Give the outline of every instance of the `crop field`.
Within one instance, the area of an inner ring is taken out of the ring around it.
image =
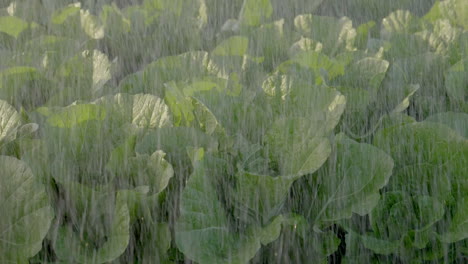
[[[0,0],[0,264],[85,263],[261,264],[265,263],[358,264],[461,264],[468,263],[468,0],[135,0]]]

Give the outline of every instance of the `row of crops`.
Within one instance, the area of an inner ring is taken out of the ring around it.
[[[75,3],[67,1],[0,1],[0,221],[0,263],[266,263],[464,263],[468,262],[468,7],[468,0],[426,1],[348,1],[340,10],[340,1],[270,0],[217,1],[203,0],[84,1]]]

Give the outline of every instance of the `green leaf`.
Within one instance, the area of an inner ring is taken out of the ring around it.
[[[447,0],[445,1],[440,2],[438,6],[441,14],[444,18],[448,18],[453,23],[463,27],[468,30],[468,23],[466,17],[468,17],[468,5],[466,1],[460,0]]]
[[[12,157],[4,156],[0,156],[0,210],[5,214],[0,221],[0,261],[3,263],[27,263],[28,259],[41,250],[42,242],[48,231],[54,215],[53,209],[49,204],[49,198],[43,185],[30,169],[25,163]]]
[[[363,49],[367,47],[368,41],[369,40],[371,31],[375,29],[376,23],[373,21],[369,21],[369,22],[359,25],[356,30],[356,37],[355,44],[359,49]]]
[[[288,53],[289,57],[291,58],[295,57],[298,53],[305,51],[310,51],[321,52],[323,48],[323,46],[320,42],[312,40],[312,39],[301,36],[301,38],[290,46]]]
[[[134,93],[143,93],[141,92],[151,93],[162,98],[164,94],[165,87],[164,84],[173,81],[186,81],[208,75],[212,69],[213,65],[212,65],[207,52],[201,51],[193,51],[174,56],[169,56],[163,57],[149,64],[140,72],[126,76],[119,84],[120,91]]]
[[[165,101],[171,110],[174,117],[174,124],[177,126],[189,126],[194,121],[195,117],[193,112],[194,108],[191,102],[190,98],[186,97],[182,92],[180,88],[177,86],[175,82],[165,83],[166,90],[165,88]]]
[[[108,58],[106,54],[103,53],[98,50],[93,50],[92,61],[93,70],[92,73],[92,85],[93,95],[100,91],[106,82],[110,80],[112,76],[111,69],[112,65]]]
[[[301,52],[296,54],[292,59],[292,61],[296,62],[302,66],[309,68],[313,71],[318,75],[322,73],[321,70],[325,70],[329,79],[332,79],[336,77],[344,74],[344,65],[334,59],[330,59],[327,55],[317,52],[313,51],[307,51]]]
[[[119,187],[128,188],[149,185],[149,194],[157,194],[164,190],[167,186],[169,181],[174,175],[174,171],[171,164],[167,162],[164,158],[166,154],[162,151],[157,151],[150,155],[142,154],[144,155],[138,154],[135,156],[130,156],[131,153],[122,153],[122,149],[117,149],[112,152],[107,168],[107,169],[117,176],[121,186]],[[126,155],[119,159],[118,155]]]
[[[451,99],[455,101],[467,102],[468,93],[466,92],[468,87],[468,60],[462,60],[457,63],[448,69],[445,75],[445,85],[448,94]]]
[[[239,20],[242,25],[250,27],[254,27],[258,26],[263,23],[267,22],[273,14],[273,8],[270,0],[244,0],[239,16]]]
[[[182,193],[180,208],[181,213],[176,223],[175,234],[176,243],[179,249],[190,259],[202,264],[207,263],[247,263],[256,253],[260,248],[262,243],[268,243],[276,239],[279,234],[281,220],[281,216],[265,226],[250,226],[244,231],[240,232],[233,229],[229,222],[222,204],[218,199],[217,192],[213,182],[214,178],[219,176],[218,173],[222,173],[222,164],[210,163],[216,167],[206,166],[202,160],[195,165],[195,169]]]
[[[216,46],[212,52],[213,55],[220,56],[241,56],[246,55],[246,54],[248,50],[249,39],[245,37],[241,36],[234,36],[224,40],[220,44]]]
[[[391,241],[378,239],[374,237],[365,235],[364,235],[360,237],[360,239],[365,247],[372,250],[374,252],[378,254],[388,255],[394,253],[398,252],[398,251],[400,247],[400,242],[398,241]]]
[[[354,41],[357,35],[356,31],[353,27],[352,21],[348,17],[343,17],[339,19],[332,17],[322,16],[318,16],[310,14],[298,15],[294,20],[294,24],[295,28],[300,34],[313,40],[322,43],[324,54],[333,55],[346,50],[350,51],[354,50]]]
[[[21,123],[20,121],[21,117],[19,113],[10,105],[6,101],[0,100],[0,145],[4,143],[15,139],[16,135],[16,132],[19,127]]]
[[[314,123],[304,118],[288,119],[284,118],[277,121],[269,131],[267,135],[267,143],[270,150],[271,159],[278,163],[278,168],[279,174],[285,176],[296,175],[300,176],[315,172],[326,160],[332,151],[328,139],[324,137],[326,132],[322,132],[326,127],[319,122]]]
[[[431,122],[435,122],[443,124],[458,132],[462,137],[468,138],[468,113],[446,112],[444,113],[440,113],[430,116],[423,121]]]
[[[455,191],[459,188],[463,188],[466,184],[464,167],[466,167],[468,152],[468,141],[453,130],[442,124],[429,122],[418,122],[398,126],[394,126],[378,131],[375,136],[373,144],[380,148],[392,156],[395,162],[395,167],[394,174],[389,183],[388,189],[396,191],[406,191],[413,195],[429,195],[442,201],[445,201],[451,197],[451,189]]]
[[[57,238],[54,244],[55,252],[60,259],[67,262],[90,263],[104,263],[114,260],[124,252],[129,242],[129,235],[130,221],[129,210],[126,201],[117,193],[116,201],[110,229],[109,233],[107,235],[107,239],[99,248],[95,248],[87,241],[76,234],[71,225],[59,227]]]
[[[135,150],[137,153],[150,155],[156,151],[161,150],[167,153],[169,162],[173,160],[180,162],[184,161],[189,164],[189,158],[186,153],[186,147],[203,148],[208,152],[213,151],[218,149],[218,143],[216,139],[204,133],[198,129],[190,127],[166,127],[151,131],[150,131],[136,143]]]
[[[104,5],[100,14],[100,17],[103,23],[105,29],[105,33],[111,37],[111,38],[116,37],[120,34],[128,33],[131,28],[131,22],[121,11],[115,4],[110,5]]]
[[[388,16],[382,20],[381,36],[385,39],[389,39],[392,34],[396,34],[415,33],[420,27],[419,20],[415,17],[407,10],[398,10],[393,12]]]
[[[235,175],[236,181],[235,188],[230,195],[232,196],[231,199],[235,201],[236,210],[234,213],[238,219],[248,222],[252,222],[266,223],[279,214],[291,186],[294,181],[301,176],[283,176],[273,177],[269,175],[263,175],[240,171]]]
[[[143,237],[139,239],[141,239],[142,246],[136,253],[137,259],[144,263],[150,263],[154,262],[161,263],[172,263],[169,259],[168,249],[175,249],[171,247],[171,231],[168,223],[161,223],[144,219],[146,224],[144,227],[146,232],[142,232]]]
[[[11,16],[0,16],[0,31],[16,38],[25,30],[29,28],[30,24],[25,21],[17,17]]]
[[[65,83],[65,87],[53,98],[52,103],[59,104],[70,103],[77,99],[88,100],[102,94],[102,87],[112,78],[113,65],[108,59],[107,55],[98,50],[85,50],[80,52],[67,60],[65,58],[58,56],[62,63],[58,66],[56,78],[60,81]]]
[[[21,106],[28,110],[41,105],[47,101],[54,88],[53,83],[44,77],[37,68],[18,66],[4,69],[0,72],[0,99],[5,100],[15,107],[19,109]],[[35,89],[31,89],[32,86]]]
[[[315,220],[325,222],[336,221],[351,217],[353,212],[361,215],[367,215],[376,205],[380,198],[379,190],[386,185],[392,173],[393,166],[393,162],[392,158],[379,149],[364,143],[359,143],[348,138],[343,134],[339,134],[336,138],[336,147],[328,162],[317,173],[317,181],[321,183],[318,189],[318,196],[314,202],[315,206],[308,210],[315,213]]]
[[[378,96],[378,105],[382,105],[384,109],[390,112],[394,109],[401,110],[409,104],[408,97],[417,90],[419,96],[426,96],[432,98],[445,95],[445,89],[440,89],[443,87],[444,73],[447,63],[443,56],[432,53],[424,53],[413,56],[396,59],[391,65],[384,80]],[[433,111],[430,105],[424,108],[416,102],[417,108],[421,107],[421,114],[424,115]],[[419,84],[420,89],[416,89]],[[396,107],[401,104],[402,107]]]
[[[278,171],[280,175],[304,175],[313,172],[323,164],[330,153],[330,145],[328,141],[325,137],[332,131],[339,121],[340,117],[343,112],[345,104],[345,97],[333,89],[318,87],[308,87],[298,86],[293,88],[284,103],[285,107],[284,111],[286,115],[277,119],[267,133],[267,137],[266,141],[270,154],[271,159],[278,163]]]
[[[51,22],[55,24],[62,24],[68,20],[71,16],[78,15],[80,10],[80,6],[82,6],[78,3],[79,4],[72,4],[62,9],[57,11],[52,14]]]
[[[352,64],[348,66],[344,74],[339,80],[340,85],[345,86],[351,86],[357,88],[361,88],[369,92],[371,100],[375,100],[375,98],[387,71],[389,67],[389,62],[385,60],[370,57],[366,57],[368,58],[361,59]]]
[[[169,112],[169,108],[164,102],[164,101],[156,96],[148,94],[138,94],[132,95],[121,93],[115,95],[107,96],[98,99],[93,103],[103,107],[109,115],[113,115],[110,117],[118,122],[130,123],[138,127],[145,128],[155,128],[168,127],[172,126],[172,118]]]
[[[416,35],[427,41],[430,46],[435,53],[442,54],[450,56],[455,59],[459,59],[459,47],[455,46],[456,41],[460,39],[460,29],[452,26],[447,18],[442,20],[437,20],[434,24],[432,31],[424,30],[420,32],[416,33]]]
[[[384,194],[378,204],[370,214],[370,222],[375,236],[379,239],[385,240],[384,244],[390,241],[400,241],[400,245],[406,247],[410,246],[418,248],[424,248],[429,241],[430,229],[437,221],[441,220],[445,212],[444,205],[435,198],[428,196],[412,196],[402,192],[389,192]],[[369,243],[368,246],[371,249],[373,243]]]
[[[462,195],[457,202],[455,209],[455,213],[449,224],[448,231],[444,233],[439,236],[440,240],[445,243],[453,243],[468,238],[468,198],[466,195]]]
[[[93,16],[89,11],[90,10],[80,10],[80,16],[81,26],[83,30],[90,38],[95,39],[102,39],[104,36],[104,26],[98,21],[97,17]]]
[[[95,120],[102,121],[106,116],[106,112],[104,108],[97,105],[89,104],[80,104],[76,105],[71,105],[62,109],[62,110],[51,115],[47,119],[47,123],[52,126],[63,128],[71,128],[81,123],[87,122],[91,120]]]
[[[419,90],[420,86],[418,85],[408,85],[405,89],[404,96],[405,96],[403,100],[397,105],[395,107],[392,111],[391,114],[398,113],[400,113],[407,109],[410,103],[409,99],[412,97],[415,92]]]

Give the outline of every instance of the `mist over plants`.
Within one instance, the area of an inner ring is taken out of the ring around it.
[[[468,263],[468,0],[425,1],[315,0],[177,0],[87,1],[0,0],[0,213],[0,263],[393,263]]]

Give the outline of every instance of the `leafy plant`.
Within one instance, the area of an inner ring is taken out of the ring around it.
[[[465,170],[468,163],[466,90],[467,86],[468,37],[465,0],[428,1],[404,0],[389,2],[360,0],[346,1],[321,1],[235,0],[223,5],[211,0],[82,1],[16,1],[0,1],[0,198],[0,207],[6,216],[0,221],[0,263],[174,263],[192,261],[199,263],[413,263],[466,263],[468,233],[467,228],[468,182]]]

